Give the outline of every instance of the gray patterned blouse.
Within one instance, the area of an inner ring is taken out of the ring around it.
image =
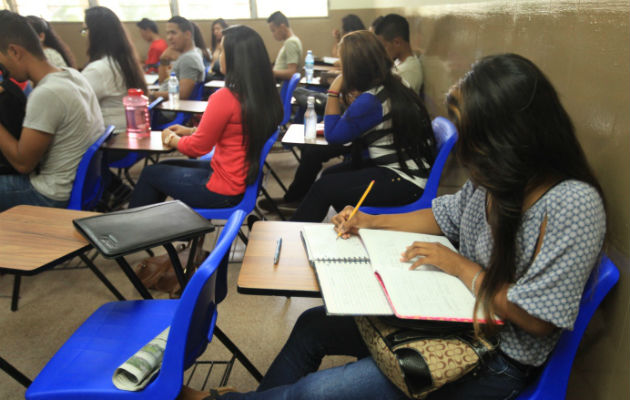
[[[530,314],[564,329],[572,329],[578,312],[582,292],[590,273],[596,262],[603,243],[606,228],[605,213],[602,201],[596,190],[588,184],[574,180],[566,180],[551,189],[524,213],[517,237],[517,256],[516,281],[508,290],[508,300],[524,309]],[[459,250],[461,254],[485,268],[488,264],[492,249],[492,241],[490,229],[486,219],[486,190],[468,181],[459,192],[433,199],[432,211],[443,233],[454,243],[459,243]],[[537,366],[542,365],[560,337],[560,330],[544,338],[534,336],[507,321],[500,334],[502,352],[521,363]],[[539,254],[533,259],[541,225],[547,215],[547,226]]]

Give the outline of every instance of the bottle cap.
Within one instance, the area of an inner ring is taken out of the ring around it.
[[[171,76],[176,76],[175,72],[171,72],[170,75]]]
[[[128,89],[128,95],[131,96],[142,96],[144,93],[142,89],[136,88],[132,88]]]

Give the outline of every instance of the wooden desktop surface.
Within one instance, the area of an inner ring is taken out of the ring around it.
[[[237,284],[237,292],[247,294],[316,297],[321,296],[315,272],[309,264],[299,232],[306,223],[298,222],[272,221],[260,221],[255,223],[249,237]],[[278,265],[273,264],[274,255],[277,241],[282,236],[282,245]]]
[[[189,112],[190,113],[203,114],[207,106],[208,101],[190,100],[179,100],[175,105],[171,106],[168,100],[164,100],[157,108],[158,109],[166,111]]]
[[[105,149],[114,150],[141,151],[156,153],[165,153],[173,151],[174,149],[166,147],[163,144],[161,136],[161,131],[152,131],[150,136],[138,137],[130,137],[125,133],[121,133],[116,135],[112,135],[101,147]]]
[[[295,145],[328,145],[328,143],[324,137],[324,136],[318,134],[316,137],[314,142],[305,142],[304,137],[304,124],[291,124],[287,131],[285,133],[282,139],[282,144]],[[317,130],[323,130],[323,124],[317,124]]]
[[[100,213],[55,208],[20,205],[0,213],[0,270],[18,271],[27,274],[38,269],[54,265],[87,249],[91,245],[75,229],[71,220],[99,214]]]

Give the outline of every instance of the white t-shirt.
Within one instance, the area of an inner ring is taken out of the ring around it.
[[[406,58],[404,62],[400,62],[396,59],[395,67],[395,71],[408,85],[414,92],[419,93],[421,87],[423,82],[423,75],[422,66],[419,58],[415,55],[411,55]]]
[[[53,200],[64,201],[69,199],[78,164],[87,149],[105,130],[98,101],[87,80],[76,70],[63,67],[61,72],[50,73],[43,78],[30,94],[28,98],[23,126],[53,135],[53,140],[39,164],[39,172],[35,171],[29,175],[30,181],[34,188],[43,195]]]
[[[105,125],[114,125],[116,131],[126,131],[126,122],[125,111],[122,103],[122,99],[127,93],[127,88],[119,65],[115,60],[110,57],[104,57],[87,65],[82,72],[85,77],[94,91],[98,100],[102,113]]]
[[[47,47],[43,49],[45,55],[48,61],[52,64],[57,67],[68,67],[68,66],[63,57],[58,51],[52,48]]]

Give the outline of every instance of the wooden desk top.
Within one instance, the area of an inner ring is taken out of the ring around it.
[[[249,237],[237,284],[238,293],[265,295],[274,295],[308,297],[320,297],[319,287],[315,273],[308,261],[299,232],[306,223],[277,221],[260,221],[255,223]],[[272,265],[277,241],[282,236],[282,245],[278,265]]]
[[[72,223],[73,219],[96,215],[100,213],[53,208],[20,205],[0,213],[0,270],[20,271],[24,274],[31,274],[42,268],[53,266],[70,258],[91,246],[76,230]]]
[[[186,112],[199,114],[203,114],[207,106],[208,101],[190,100],[181,100],[173,106],[170,105],[168,99],[159,104],[157,108],[161,110],[168,111]]]
[[[141,151],[155,153],[167,153],[175,150],[164,146],[161,137],[161,131],[152,131],[150,136],[141,137],[137,138],[133,137],[129,137],[126,133],[121,133],[116,135],[112,135],[107,141],[103,143],[101,147],[105,149],[114,150]]]
[[[210,81],[205,83],[204,86],[210,88],[221,88],[225,87],[225,81],[223,80],[212,80]]]
[[[304,124],[291,124],[287,131],[285,133],[282,139],[282,144],[297,145],[328,145],[328,143],[324,137],[320,135],[316,135],[315,142],[305,142],[304,137]],[[323,124],[317,124],[317,130],[323,130]]]

